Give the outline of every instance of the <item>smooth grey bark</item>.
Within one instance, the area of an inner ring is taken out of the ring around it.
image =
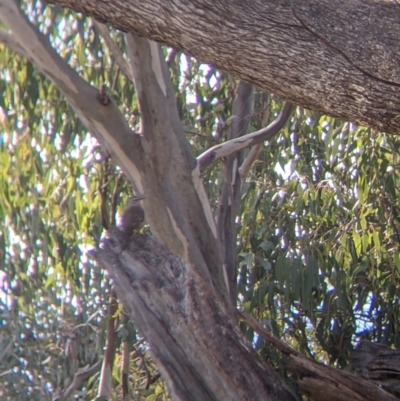
[[[237,236],[235,224],[235,220],[240,208],[240,198],[242,181],[238,169],[243,162],[244,156],[244,151],[240,151],[228,156],[225,161],[225,169],[224,180],[221,186],[221,191],[218,203],[218,211],[216,221],[220,246],[223,251],[223,257],[231,301],[233,306],[236,306],[237,294]],[[228,141],[245,135],[247,135],[251,116],[254,104],[254,86],[241,81],[237,86],[232,111],[234,119],[228,131]]]
[[[50,0],[49,2],[61,5],[94,17],[100,21],[107,22],[124,31],[135,32],[140,35],[184,51],[229,73],[269,91],[292,103],[336,117],[396,134],[400,131],[400,30],[400,7],[396,2],[380,0],[169,0],[116,0],[101,2],[95,0]]]
[[[216,159],[232,155],[244,149],[255,146],[266,141],[268,141],[280,131],[287,122],[293,110],[293,105],[286,102],[277,118],[266,127],[246,135],[233,137],[227,141],[210,148],[197,157],[197,159],[201,171],[213,163]],[[235,127],[235,130],[242,126],[241,130],[243,131],[243,121],[241,121],[239,127]],[[236,126],[239,121],[237,121],[232,124]]]

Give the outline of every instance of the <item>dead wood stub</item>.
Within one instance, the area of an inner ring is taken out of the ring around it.
[[[391,349],[383,345],[372,343],[368,341],[361,341],[351,355],[351,365],[355,374],[370,380],[398,396],[400,395],[400,351]]]

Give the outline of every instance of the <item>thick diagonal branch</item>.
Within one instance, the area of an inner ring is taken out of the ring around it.
[[[0,0],[0,18],[11,32],[13,41],[9,42],[13,49],[22,55],[26,55],[43,74],[56,85],[57,89],[61,92],[90,132],[95,135],[103,147],[113,159],[124,171],[135,184],[139,191],[143,192],[140,170],[140,160],[143,155],[140,137],[131,130],[116,104],[108,97],[106,103],[103,102],[98,89],[92,86],[78,75],[68,64],[51,46],[46,37],[39,32],[37,28],[32,25],[18,7],[14,0]],[[22,52],[18,45],[25,50]]]
[[[172,3],[161,0],[115,0],[104,2],[93,0],[50,0],[50,1],[108,22],[121,29],[171,46],[212,64],[216,67],[270,92],[291,103],[349,121],[353,121],[396,134],[400,132],[400,65],[398,61],[400,57],[399,41],[400,37],[399,8],[395,1],[375,0],[212,0],[176,0]]]

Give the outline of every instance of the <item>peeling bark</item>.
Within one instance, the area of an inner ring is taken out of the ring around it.
[[[295,400],[294,396],[283,386],[280,378],[252,349],[242,335],[232,309],[226,306],[226,302],[201,275],[197,274],[190,264],[181,257],[174,255],[158,240],[152,236],[136,235],[127,245],[121,232],[115,228],[110,230],[110,238],[103,243],[103,248],[94,254],[96,258],[110,273],[116,286],[118,298],[122,300],[125,310],[133,319],[140,332],[146,339],[159,368],[173,395],[174,400],[196,401],[219,400],[239,401],[248,400]]]

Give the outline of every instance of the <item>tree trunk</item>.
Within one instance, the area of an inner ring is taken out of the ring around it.
[[[233,311],[205,278],[196,273],[184,259],[171,253],[159,240],[152,236],[135,235],[127,245],[125,236],[117,229],[112,229],[110,238],[104,242],[103,248],[95,253],[96,259],[110,272],[117,289],[118,296],[123,302],[126,312],[133,318],[136,325],[147,340],[159,368],[171,391],[174,400],[196,401],[219,400],[241,401],[246,400],[296,400],[290,391],[283,386],[279,376],[263,362],[242,336]]]
[[[96,254],[97,259],[112,273],[118,295],[148,343],[175,400],[294,400],[293,396],[273,370],[263,362],[242,337],[231,306],[229,287],[216,227],[201,179],[199,164],[192,154],[185,138],[175,103],[175,96],[161,50],[157,44],[135,35],[127,35],[127,45],[131,69],[141,113],[141,133],[133,133],[116,105],[104,92],[90,86],[58,55],[39,31],[33,27],[12,1],[0,0],[1,19],[14,35],[10,45],[18,52],[27,56],[43,74],[54,82],[91,132],[95,135],[106,151],[123,170],[138,192],[145,196],[143,202],[146,218],[155,236],[136,236],[131,242],[115,228],[110,230],[110,237]],[[321,42],[297,21],[294,8],[284,1],[264,4],[253,2],[232,1],[229,13],[222,2],[210,1],[207,14],[189,2],[181,2],[182,10],[171,12],[172,2],[96,2],[84,1],[87,12],[99,17],[102,12],[121,27],[128,29],[124,21],[136,22],[135,30],[145,34],[147,29],[153,29],[153,35],[161,41],[161,35],[189,51],[197,49],[200,56],[208,54],[233,72],[239,72],[261,84],[265,71],[258,68],[268,59],[267,70],[274,59],[275,68],[270,71],[275,74],[293,64],[297,56],[306,57],[300,47],[296,56],[289,43],[315,51],[301,73],[311,73],[313,62],[324,66],[332,50],[316,50]],[[322,87],[329,88],[332,82],[312,81],[292,71],[287,77],[297,83],[291,92],[288,83],[277,83],[269,77],[265,82],[274,82],[275,89],[292,93],[292,100],[305,90],[304,102],[317,101],[319,92],[321,105],[338,103],[333,113],[358,107],[361,111],[360,95],[344,106],[340,104],[347,89],[340,88],[323,102],[320,91]],[[262,63],[237,56],[239,36],[247,39],[242,42],[243,52],[254,57],[254,48],[259,53]],[[257,41],[237,25],[246,14],[252,30],[256,27]],[[357,71],[354,76],[366,80],[360,88],[367,88],[372,99],[375,94],[371,79]],[[263,35],[270,30],[260,26],[260,21],[269,21],[272,32],[278,32],[279,40]],[[195,44],[201,23],[210,36],[202,36],[203,43]],[[281,58],[277,48],[287,40],[289,44],[285,51],[290,57]],[[335,73],[328,69],[333,79],[344,80],[343,69],[339,68]],[[394,98],[397,94],[387,88],[385,93],[377,91],[380,95]],[[189,28],[187,35],[180,33],[177,21]],[[396,118],[391,123],[381,118],[374,125],[396,124]],[[206,17],[216,24],[213,28],[206,24]],[[221,47],[221,36],[227,42]],[[265,51],[265,40],[271,41]],[[216,42],[216,26],[220,32]],[[181,15],[178,11],[195,13]],[[238,42],[231,47],[234,36]],[[330,69],[335,67],[331,57]],[[389,30],[389,18],[385,28]],[[360,3],[348,1],[352,5]]]
[[[223,70],[269,91],[292,103],[349,121],[397,134],[400,127],[400,71],[399,56],[400,26],[399,21],[400,9],[396,2],[368,0],[205,0],[146,1],[138,0],[117,0],[102,2],[95,0],[52,0],[48,2],[59,4],[109,23],[124,31],[135,32],[140,35],[184,51]]]
[[[216,297],[210,300],[202,295],[204,291],[197,294],[197,311],[203,311],[202,303],[227,302],[220,316],[226,316],[230,299],[222,262],[222,252],[218,244],[216,227],[201,179],[199,165],[193,156],[184,135],[175,102],[175,96],[162,52],[157,44],[138,37],[128,36],[127,42],[130,58],[130,64],[141,111],[141,134],[132,132],[115,103],[104,92],[90,86],[54,51],[40,32],[31,25],[13,1],[0,0],[1,19],[14,35],[10,44],[14,50],[27,56],[43,74],[54,82],[91,132],[99,141],[105,150],[124,171],[138,193],[145,196],[143,202],[147,220],[153,231],[173,255],[179,255],[185,262],[185,275],[196,276],[204,288],[209,288],[208,296]],[[183,399],[193,399],[190,393],[196,393],[195,388],[210,379],[214,384],[209,387],[214,388],[216,383],[228,392],[241,391],[233,388],[216,374],[216,369],[223,369],[222,365],[216,365],[214,369],[204,371],[197,364],[198,370],[190,369],[193,380],[182,382],[183,373],[188,366],[183,362],[182,368],[177,368],[180,358],[170,361],[176,351],[178,356],[187,351],[185,346],[178,352],[175,344],[186,343],[169,336],[157,337],[158,344],[151,335],[148,340],[162,366],[174,366],[177,370],[163,369],[174,398]],[[151,296],[146,306],[146,298],[134,317],[141,332],[148,338],[152,315],[144,315],[143,310],[152,310]],[[270,389],[264,395],[264,399],[276,399],[275,394],[286,394],[278,375],[267,376]],[[211,337],[207,346],[203,344],[200,349],[208,346],[222,355],[214,355],[209,365],[215,362],[222,363],[225,345],[221,332],[214,343]],[[162,280],[163,274],[170,274],[169,263],[159,265],[153,280]],[[161,300],[159,307],[166,322],[174,322],[173,311],[167,309]],[[229,345],[238,349],[231,352],[244,354],[247,349],[240,340]],[[209,395],[203,399],[215,399],[211,390],[200,390],[201,394],[210,391]],[[193,332],[205,341],[208,332]],[[264,365],[261,371],[263,375],[272,371]],[[122,300],[133,293],[131,287],[125,297],[118,291]],[[196,340],[192,352],[199,356],[202,352],[196,350]],[[229,325],[236,324],[230,311]],[[151,320],[145,326],[138,317],[145,321],[146,316]],[[253,364],[263,366],[259,358]],[[196,292],[197,286],[187,289]],[[242,384],[236,376],[237,386]],[[247,374],[241,370],[242,379]],[[212,373],[217,375],[212,377],[206,376]],[[217,323],[214,330],[220,330]],[[196,330],[204,330],[201,325]],[[243,399],[256,399],[250,396]],[[191,335],[187,332],[180,336]],[[134,264],[134,258],[128,261]],[[164,350],[171,350],[163,355]]]

